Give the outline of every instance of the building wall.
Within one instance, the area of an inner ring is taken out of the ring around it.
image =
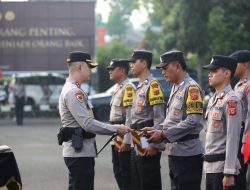
[[[88,1],[86,2],[1,2],[0,11],[0,66],[9,71],[62,71],[67,69],[65,61],[68,52],[78,50],[90,52],[93,56],[95,52],[95,1]]]

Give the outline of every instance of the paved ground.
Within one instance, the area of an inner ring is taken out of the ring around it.
[[[25,119],[23,126],[16,126],[13,120],[0,118],[0,145],[6,144],[12,148],[16,157],[21,174],[24,190],[67,190],[68,177],[67,174],[67,169],[61,156],[61,147],[57,145],[56,133],[60,125],[59,119],[51,118]],[[95,190],[114,190],[118,189],[113,177],[111,160],[110,147],[107,147],[96,160],[96,164],[95,169],[96,173],[95,180]],[[161,160],[162,170],[163,189],[168,190],[170,189],[168,173],[167,158],[166,154],[164,152]],[[109,136],[97,136],[97,144],[99,149],[107,140]]]

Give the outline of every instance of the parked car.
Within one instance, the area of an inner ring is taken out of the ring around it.
[[[16,77],[21,79],[21,80],[25,87],[26,93],[26,105],[38,106],[39,105],[44,104],[48,104],[52,107],[57,107],[60,94],[64,84],[65,84],[66,77],[63,75],[56,73],[41,72],[39,73],[34,72],[32,73],[21,73],[13,77],[13,81],[14,83]],[[96,93],[95,90],[86,83],[81,85],[81,88],[87,93]],[[47,95],[48,97],[45,96]]]
[[[117,86],[117,84],[116,84],[111,87],[105,92],[104,93],[100,93],[93,95],[89,96],[89,98],[93,106],[93,109],[94,115],[97,120],[104,121],[109,121],[110,109],[110,103],[112,96],[112,95],[115,90]],[[167,102],[169,97],[172,86],[172,84],[168,83],[166,83],[165,79],[162,77],[156,77],[156,79],[160,82],[162,87],[164,91],[164,96],[165,102]],[[135,86],[137,86],[139,82],[139,79],[137,78],[132,78],[131,81]]]
[[[7,100],[7,94],[3,86],[0,86],[0,103],[5,103]]]

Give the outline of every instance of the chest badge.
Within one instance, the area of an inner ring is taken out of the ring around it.
[[[79,92],[75,94],[76,99],[81,103],[83,103],[84,98],[83,95],[84,97],[83,93]]]

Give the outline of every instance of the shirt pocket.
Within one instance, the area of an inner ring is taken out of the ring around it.
[[[142,114],[146,114],[148,112],[147,107],[146,95],[139,95],[138,100],[136,102],[136,113]]]
[[[222,109],[215,109],[211,111],[211,119],[208,119],[212,122],[210,122],[210,126],[208,127],[207,131],[213,133],[220,133],[224,132],[223,123],[224,125],[223,120],[223,113]]]
[[[120,107],[122,103],[122,97],[120,96],[116,97],[115,97],[112,104],[113,106],[117,106]]]
[[[182,120],[183,112],[182,108],[183,106],[183,102],[179,100],[175,100],[172,106],[170,106],[170,110],[169,111],[170,115],[170,119],[175,121],[179,121]]]

